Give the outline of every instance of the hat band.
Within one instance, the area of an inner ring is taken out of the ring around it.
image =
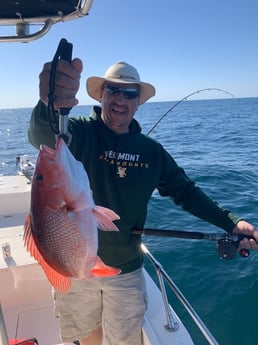
[[[139,83],[139,81],[137,81],[135,77],[133,77],[125,75],[109,75],[111,76],[107,76],[107,78],[116,79],[130,79],[136,82],[137,83]]]

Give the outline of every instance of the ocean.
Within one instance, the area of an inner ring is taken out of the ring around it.
[[[229,97],[221,99],[199,100],[186,100],[170,111],[149,135],[161,142],[192,179],[213,199],[258,227],[258,98],[234,98]],[[144,236],[143,241],[168,273],[199,315],[220,345],[258,345],[257,323],[258,319],[258,252],[252,251],[248,258],[244,258],[237,254],[233,260],[221,260],[217,254],[215,241]],[[26,154],[33,157],[38,153],[28,142],[26,133],[32,108],[0,109],[0,175],[12,175],[17,173],[15,162],[17,156]],[[155,191],[149,203],[146,227],[161,229],[170,229],[211,233],[222,233],[222,230],[196,218],[174,205],[169,198],[161,198]],[[155,102],[141,105],[135,117],[141,123],[143,132],[147,133],[152,127],[177,102]],[[176,299],[173,293],[169,292],[170,301],[192,335],[195,345],[207,345],[206,341]],[[77,106],[69,116],[74,116],[88,114],[90,106]],[[147,268],[151,269],[150,264],[146,262]],[[156,280],[155,273],[151,270],[152,275]]]

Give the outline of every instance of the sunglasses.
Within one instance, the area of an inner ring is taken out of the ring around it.
[[[118,87],[110,85],[104,85],[105,92],[106,91],[107,91],[109,95],[116,96],[120,95],[122,93],[125,98],[128,99],[134,99],[138,97],[139,97],[139,90],[136,88],[126,88]]]

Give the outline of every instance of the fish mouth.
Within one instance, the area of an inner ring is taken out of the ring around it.
[[[40,147],[39,151],[40,155],[41,155],[50,160],[52,160],[54,161],[59,159],[60,155],[62,155],[63,152],[64,154],[64,146],[66,146],[66,145],[64,141],[61,137],[58,137],[55,145],[55,149],[54,149],[50,147],[45,144],[41,144]]]
[[[42,154],[47,157],[51,160],[55,160],[56,156],[56,150],[51,148],[44,144],[41,144],[40,147],[40,154]]]

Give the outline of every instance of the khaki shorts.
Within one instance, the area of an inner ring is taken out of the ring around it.
[[[109,345],[141,345],[141,328],[143,316],[147,306],[147,300],[145,280],[142,268],[133,272],[112,277],[103,278],[95,277],[85,281],[74,280],[72,288],[69,293],[63,295],[55,291],[54,294],[56,316],[60,319],[60,328],[62,340],[68,342],[85,338],[102,325],[103,327],[106,339]]]

